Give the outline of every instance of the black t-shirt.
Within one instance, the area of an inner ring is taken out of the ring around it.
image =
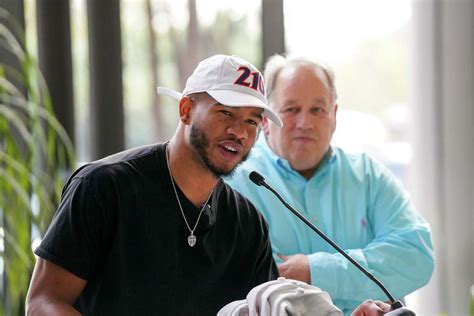
[[[220,308],[231,301],[245,298],[246,294],[255,286],[277,277],[278,272],[273,261],[266,223],[251,203],[222,181],[218,183],[195,231],[197,241],[195,247],[189,247],[187,239],[189,233],[177,203],[166,164],[165,151],[166,143],[133,149],[119,153],[82,167],[71,177],[63,190],[61,203],[41,244],[35,251],[37,255],[60,266],[89,282],[74,306],[87,315],[215,315]],[[190,226],[194,227],[199,211],[176,186],[181,203]]]

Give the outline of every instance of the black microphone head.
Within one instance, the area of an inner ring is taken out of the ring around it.
[[[261,186],[264,182],[265,181],[264,177],[257,172],[256,171],[252,171],[249,175],[250,180],[256,184],[256,185]]]

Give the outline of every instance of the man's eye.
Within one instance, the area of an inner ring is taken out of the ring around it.
[[[232,113],[228,111],[222,110],[220,112],[227,116],[231,117],[232,115]]]
[[[289,107],[291,108],[287,108],[283,110],[283,112],[292,113],[296,113],[297,109],[293,107]]]
[[[248,122],[248,123],[252,125],[257,126],[259,123],[253,120],[250,119],[246,121]]]

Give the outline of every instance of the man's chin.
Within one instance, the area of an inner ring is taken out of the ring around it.
[[[226,177],[230,177],[234,174],[236,169],[248,158],[250,152],[248,152],[243,156],[239,158],[241,159],[236,159],[232,162],[227,160],[220,160],[220,157],[214,157],[213,161],[209,159],[207,159],[204,161],[208,168],[213,174],[217,178]]]
[[[244,161],[245,160],[240,160],[239,162],[234,164],[230,166],[218,166],[214,165],[208,166],[209,170],[213,173],[216,178],[227,177],[232,177],[239,165],[243,163]]]
[[[235,171],[237,165],[236,165],[232,167],[225,167],[221,166],[219,167],[213,166],[209,167],[209,170],[213,173],[216,178],[227,177],[231,176]]]

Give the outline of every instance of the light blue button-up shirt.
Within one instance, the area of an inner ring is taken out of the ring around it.
[[[434,257],[429,225],[414,208],[401,184],[387,168],[364,154],[356,155],[348,154],[338,148],[332,148],[323,160],[312,178],[308,180],[292,169],[287,161],[276,155],[269,147],[262,132],[248,160],[239,167],[232,178],[226,180],[230,185],[249,199],[260,211],[268,222],[275,261],[281,261],[275,254],[291,255],[300,253],[308,255],[312,284],[328,292],[336,305],[349,315],[364,299],[388,300],[381,289],[281,204],[270,191],[251,182],[248,177],[249,173],[255,170],[295,208],[384,284],[395,298],[401,298],[426,284],[431,277],[434,267]]]

